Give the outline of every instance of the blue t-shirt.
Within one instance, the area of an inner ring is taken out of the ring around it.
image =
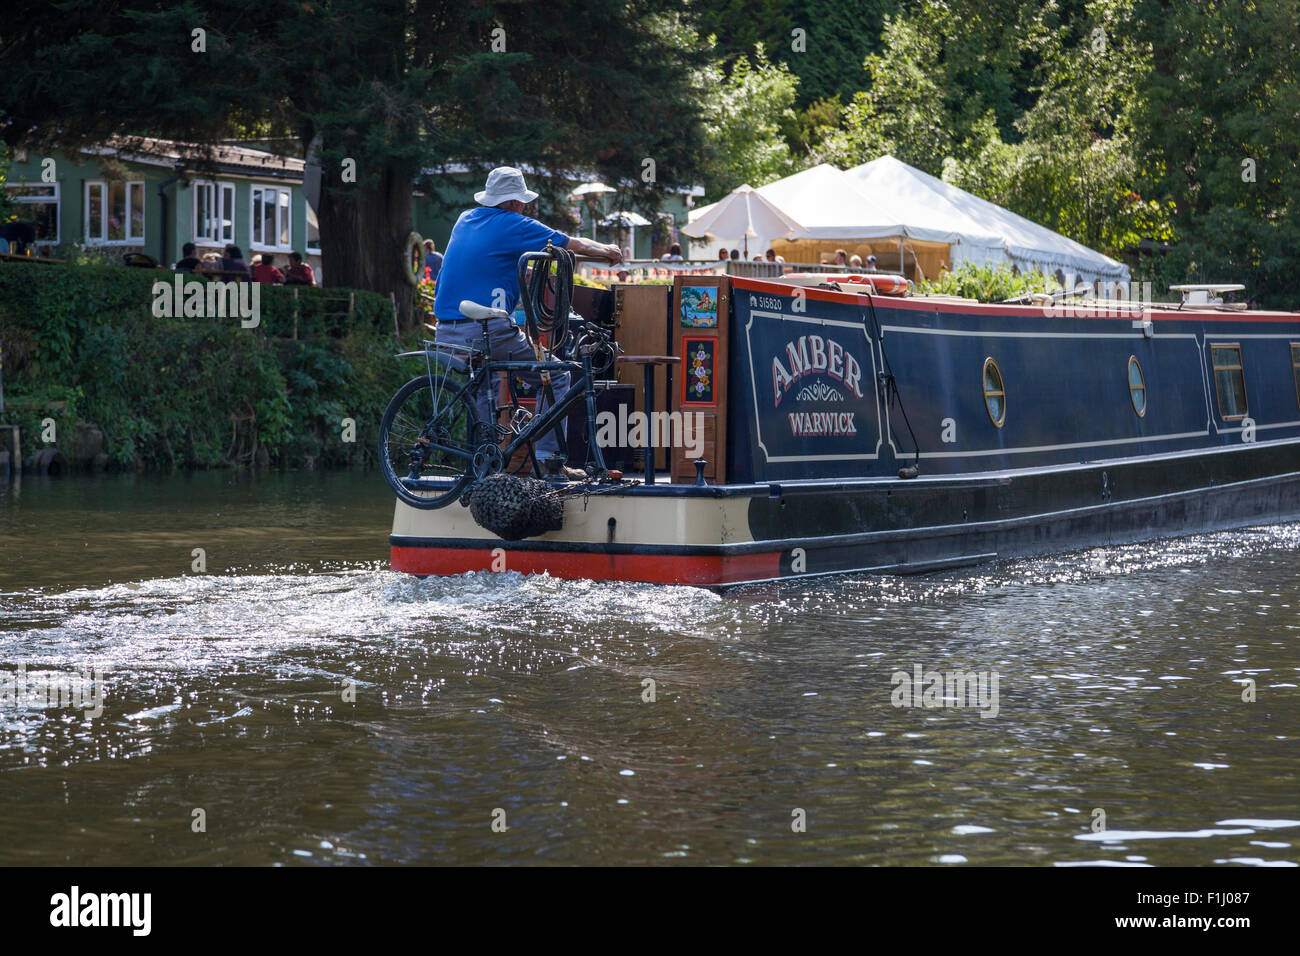
[[[526,252],[541,251],[548,242],[565,248],[570,240],[568,236],[522,214],[492,207],[476,207],[461,214],[452,230],[446,247],[435,294],[434,313],[438,319],[461,319],[460,302],[467,299],[488,307],[499,307],[512,312],[520,294],[517,275],[518,259]]]
[[[437,252],[430,252],[425,254],[425,265],[429,272],[428,274],[430,279],[436,281],[439,275],[444,258],[442,254]]]

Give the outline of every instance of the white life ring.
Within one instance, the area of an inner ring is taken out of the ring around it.
[[[884,273],[851,274],[835,273],[790,273],[770,281],[802,286],[816,286],[833,282],[843,286],[850,285],[869,286],[875,293],[892,296],[906,296],[909,290],[909,282],[904,276]]]
[[[408,234],[404,248],[405,262],[406,266],[404,273],[408,281],[414,287],[418,287],[424,276],[423,239],[417,232],[413,231]]]

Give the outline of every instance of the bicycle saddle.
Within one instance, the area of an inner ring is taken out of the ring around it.
[[[466,318],[479,321],[497,318],[510,319],[510,314],[504,310],[492,308],[480,305],[470,300],[461,300],[459,310]]]

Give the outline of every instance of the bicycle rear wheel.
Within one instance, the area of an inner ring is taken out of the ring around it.
[[[431,374],[410,380],[398,390],[390,401],[381,421],[379,436],[379,461],[386,481],[396,496],[411,506],[424,510],[440,508],[455,501],[473,477],[472,463],[475,449],[480,443],[482,431],[470,392],[464,389],[467,375],[438,365]]]

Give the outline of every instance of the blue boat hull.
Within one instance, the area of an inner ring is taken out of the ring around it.
[[[1300,519],[1300,315],[1164,310],[1064,313],[1030,307],[863,295],[756,280],[732,279],[725,339],[688,356],[705,375],[678,409],[713,408],[725,424],[725,478],[720,483],[610,487],[588,501],[566,505],[564,529],[521,542],[503,542],[471,524],[459,506],[418,513],[399,504],[392,539],[394,568],[424,575],[499,569],[723,587],[752,582],[851,572],[915,573],[985,561]],[[727,382],[715,395],[714,350]],[[700,327],[692,326],[692,350],[699,349]]]

